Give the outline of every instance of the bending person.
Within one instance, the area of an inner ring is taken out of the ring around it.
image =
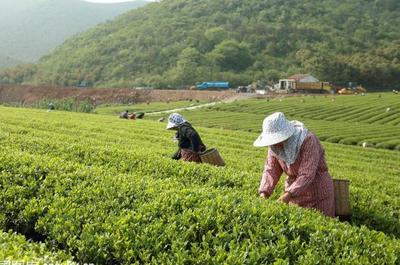
[[[287,175],[285,185],[285,192],[279,199],[279,201],[296,205],[307,208],[313,208],[318,210],[327,216],[334,217],[335,213],[334,194],[333,180],[329,174],[327,165],[325,160],[324,151],[317,137],[312,133],[307,130],[303,124],[297,121],[288,121],[282,112],[277,112],[265,118],[263,124],[263,131],[254,143],[255,147],[269,147],[268,155],[262,177],[259,189],[260,196],[267,198],[272,194],[283,172]]]
[[[121,112],[119,116],[119,118],[124,119],[129,119],[129,112],[127,109],[125,112]]]
[[[189,122],[186,121],[179,113],[174,113],[169,116],[167,128],[169,130],[177,130],[175,137],[178,141],[178,151],[174,154],[172,158],[176,160],[181,159],[185,161],[201,163],[201,161],[199,153],[205,151],[206,147],[203,143],[199,135]]]

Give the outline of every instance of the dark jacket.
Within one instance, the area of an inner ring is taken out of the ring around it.
[[[128,112],[122,112],[122,114],[121,112],[119,117],[122,119],[129,119],[128,113],[129,114]]]
[[[186,122],[179,126],[178,125],[178,130],[176,134],[176,138],[178,139],[178,147],[179,147],[178,151],[174,154],[172,158],[177,160],[181,158],[181,149],[189,149],[196,153],[200,152],[205,151],[206,148],[199,135],[195,129],[194,129],[190,123]]]

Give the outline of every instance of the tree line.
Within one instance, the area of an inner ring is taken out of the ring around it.
[[[69,86],[84,82],[90,86],[103,87],[118,87],[151,86],[159,88],[186,87],[202,81],[229,81],[234,86],[248,84],[256,80],[274,81],[296,73],[310,73],[322,80],[334,83],[356,82],[371,88],[397,88],[400,82],[400,2],[396,0],[348,0],[344,1],[328,0],[226,0],[222,1],[204,0],[164,0],[127,13],[113,20],[70,39],[34,65],[26,65],[0,72],[0,83],[47,84]]]

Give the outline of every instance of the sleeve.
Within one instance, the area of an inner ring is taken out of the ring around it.
[[[181,157],[181,148],[178,148],[178,149],[171,158],[175,160],[179,160]],[[180,138],[179,135],[179,131],[177,131],[175,135],[175,139],[178,139],[178,142]]]
[[[299,154],[301,159],[297,177],[295,181],[290,186],[286,191],[290,193],[294,197],[295,197],[304,192],[314,180],[316,175],[320,159],[323,152],[318,139],[314,136],[311,136],[303,142],[303,145],[301,149]]]
[[[193,151],[197,153],[200,151],[200,144],[201,142],[200,137],[196,131],[194,129],[190,128],[186,128],[183,132],[184,136],[190,140]]]
[[[177,160],[179,160],[181,157],[181,152],[180,147],[177,152],[172,156],[172,159]]]
[[[269,197],[273,192],[283,172],[283,170],[279,163],[278,159],[274,156],[272,154],[270,150],[268,153],[268,157],[266,160],[263,173],[260,184],[259,191],[260,194],[263,193]]]

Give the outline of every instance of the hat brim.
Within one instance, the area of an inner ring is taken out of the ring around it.
[[[295,131],[294,127],[293,130],[291,130],[285,133],[281,133],[269,134],[261,133],[259,137],[254,141],[253,145],[256,147],[264,147],[274,145],[284,141],[291,137],[294,133]]]
[[[178,126],[174,123],[170,122],[168,122],[166,129],[168,130],[176,127]]]

